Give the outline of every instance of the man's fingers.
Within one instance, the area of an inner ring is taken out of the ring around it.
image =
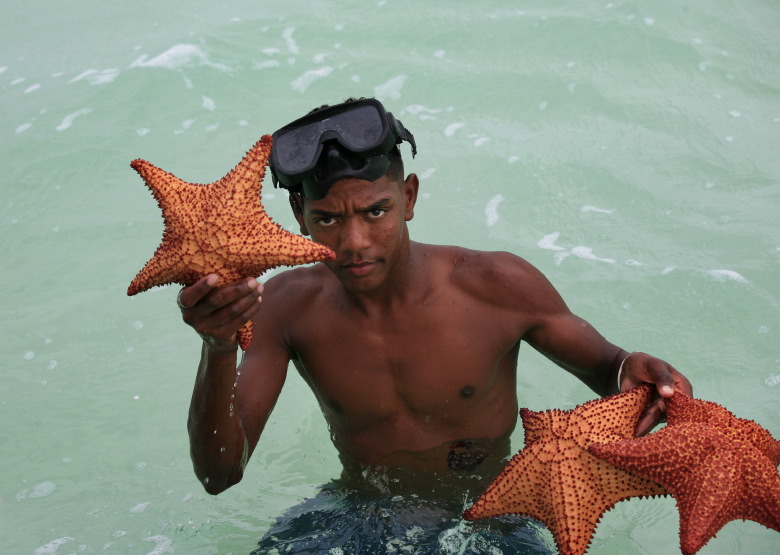
[[[182,288],[177,297],[177,303],[181,310],[191,309],[215,287],[218,281],[218,276],[214,274],[209,274],[192,285]]]
[[[645,412],[639,421],[636,428],[636,436],[638,437],[643,436],[650,432],[658,423],[665,419],[665,404],[663,398],[659,398],[649,404]]]

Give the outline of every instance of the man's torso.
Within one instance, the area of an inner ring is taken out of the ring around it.
[[[494,272],[492,255],[452,247],[414,246],[426,252],[426,277],[400,305],[370,315],[353,303],[323,266],[296,270],[282,289],[298,291],[282,319],[296,367],[315,392],[328,422],[333,439],[343,456],[360,465],[430,469],[472,470],[486,458],[504,458],[508,453],[508,439],[517,419],[516,364],[521,336],[532,321],[506,302],[504,272]]]

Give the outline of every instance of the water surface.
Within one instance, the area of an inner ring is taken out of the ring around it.
[[[163,228],[159,209],[128,162],[140,156],[190,181],[210,182],[224,175],[256,140],[315,106],[353,96],[378,96],[416,136],[420,155],[406,167],[422,176],[421,196],[410,232],[416,240],[519,253],[546,273],[573,309],[624,349],[649,351],[673,363],[693,380],[697,396],[723,404],[740,417],[754,419],[780,438],[780,279],[778,127],[780,123],[780,9],[770,2],[716,0],[588,3],[560,0],[551,2],[271,1],[162,3],[143,0],[119,6],[93,0],[73,4],[32,1],[7,5],[1,27],[4,45],[0,59],[0,147],[2,155],[2,343],[0,524],[6,553],[247,553],[279,515],[337,474],[338,461],[313,396],[293,371],[243,482],[215,499],[205,494],[190,468],[185,421],[199,351],[197,337],[178,319],[173,286],[126,298],[126,286],[157,246]],[[593,539],[592,553],[677,553],[677,513],[672,499],[625,501],[605,515]],[[520,353],[519,403],[534,410],[573,407],[594,397],[589,390],[528,348]],[[700,553],[777,552],[779,536],[754,522],[731,522]],[[294,222],[284,197],[267,185],[263,200],[271,216],[287,227]],[[513,446],[522,447],[522,432],[516,431]]]

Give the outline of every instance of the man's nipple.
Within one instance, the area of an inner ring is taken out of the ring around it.
[[[460,394],[463,399],[469,399],[474,396],[475,391],[474,387],[470,386],[465,386],[465,387],[461,389]]]

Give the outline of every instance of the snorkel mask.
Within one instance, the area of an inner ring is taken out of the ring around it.
[[[316,110],[281,128],[272,135],[272,146],[269,163],[274,184],[293,192],[302,192],[305,197],[315,200],[324,198],[332,184],[340,179],[350,177],[374,181],[386,173],[390,165],[390,151],[404,140],[410,142],[413,158],[416,153],[416,146],[413,135],[376,99],[362,99]]]

